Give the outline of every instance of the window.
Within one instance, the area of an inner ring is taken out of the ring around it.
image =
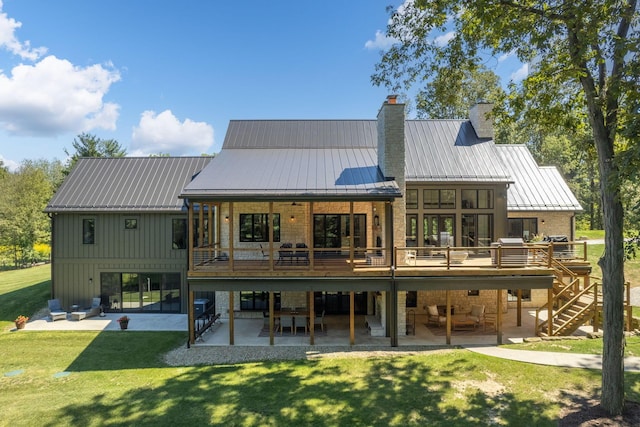
[[[181,273],[127,272],[109,272],[100,274],[100,288],[101,302],[105,311],[110,312],[119,312],[123,311],[132,312],[179,312],[181,304]]]
[[[479,290],[468,290],[468,296],[479,296]]]
[[[187,249],[187,219],[172,219],[172,249]]]
[[[137,219],[125,219],[125,229],[137,229]]]
[[[526,242],[530,241],[538,234],[537,223],[537,218],[508,218],[508,237],[521,237]]]
[[[463,246],[475,247],[476,246],[490,246],[491,242],[493,239],[493,214],[464,214],[462,217],[462,242]]]
[[[354,234],[352,243],[351,240],[350,214],[314,214],[314,240],[313,245],[317,248],[334,248],[349,247],[351,242],[355,248],[367,247],[366,228],[366,215],[362,214],[354,214]]]
[[[414,189],[409,189],[411,190],[406,190],[406,208],[409,209],[417,209],[418,207],[418,190]]]
[[[240,214],[240,242],[269,242],[269,215],[262,213],[256,213],[254,214]],[[273,242],[280,242],[280,214],[273,214]]]
[[[95,219],[83,219],[83,244],[95,244]]]
[[[521,295],[522,301],[531,301],[531,290],[529,289],[522,289],[521,291]],[[507,301],[517,301],[518,290],[508,290],[507,293]]]
[[[477,189],[469,190],[462,190],[462,209],[493,209],[493,190],[487,189],[475,190]]]
[[[426,209],[451,209],[455,208],[455,190],[451,189],[436,190],[434,189],[424,189],[423,192],[423,207]]]
[[[241,310],[269,311],[269,292],[263,291],[240,291],[240,306]],[[280,310],[281,301],[280,292],[274,292],[274,310]]]
[[[417,291],[407,291],[406,294],[406,307],[417,307]]]
[[[425,245],[432,245],[444,247],[449,246],[455,246],[454,226],[455,222],[455,217],[452,215],[436,215],[426,214],[423,218],[423,240]]]
[[[408,214],[406,217],[406,247],[414,247],[418,246],[417,244],[418,230],[417,232],[418,214]]]

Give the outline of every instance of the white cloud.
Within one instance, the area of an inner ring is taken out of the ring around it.
[[[519,82],[526,78],[528,74],[528,64],[523,64],[520,68],[513,73],[511,74],[510,79],[514,82]]]
[[[434,43],[436,46],[443,47],[447,45],[451,39],[452,39],[456,36],[456,32],[455,31],[451,31],[447,33],[439,36],[434,39]]]
[[[368,40],[365,44],[365,49],[379,49],[384,50],[389,48],[398,41],[394,38],[386,36],[386,34],[379,30],[377,30],[375,36],[375,40]]]
[[[22,23],[8,17],[6,13],[0,13],[0,48],[3,48],[14,54],[19,56],[23,59],[27,59],[33,61],[37,59],[46,52],[46,48],[42,47],[36,48],[31,48],[29,41],[21,42],[18,39],[15,34],[15,30],[21,27]],[[2,10],[3,4],[1,0],[0,1],[0,10]]]
[[[204,122],[195,122],[189,119],[180,122],[169,109],[157,114],[153,111],[147,111],[143,112],[138,126],[133,128],[132,141],[132,147],[135,151],[130,155],[140,155],[144,156],[156,153],[168,153],[174,155],[198,155],[204,153],[214,144],[214,130],[212,126]]]
[[[33,65],[19,65],[13,68],[10,76],[0,72],[0,126],[12,133],[24,135],[56,135],[68,132],[88,131],[95,128],[111,130],[115,129],[119,106],[112,103],[104,102],[103,98],[112,84],[120,80],[120,75],[110,64],[78,67],[65,60],[59,59],[54,56],[48,56]]]
[[[15,172],[18,168],[20,166],[19,163],[12,160],[6,159],[1,155],[0,156],[0,162],[2,162],[3,166],[8,168],[10,172]]]
[[[501,63],[514,56],[515,54],[515,50],[511,51],[502,55],[498,58],[498,63]]]

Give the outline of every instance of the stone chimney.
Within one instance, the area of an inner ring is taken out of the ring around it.
[[[401,191],[404,195],[405,171],[405,105],[396,103],[397,95],[389,95],[380,109],[377,118],[377,134],[378,138],[377,142],[378,164],[385,178],[396,181],[400,187]]]
[[[491,113],[493,106],[491,103],[480,102],[471,107],[469,114],[469,118],[478,138],[483,139],[494,139],[493,120]]]

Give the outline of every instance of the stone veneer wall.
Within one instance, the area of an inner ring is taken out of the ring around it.
[[[566,235],[571,240],[575,240],[575,232],[572,217],[574,216],[574,212],[556,211],[548,211],[544,212],[536,211],[515,211],[517,212],[511,211],[508,214],[508,218],[538,218],[538,234],[547,236],[550,235]],[[542,220],[544,220],[544,224],[542,224]]]
[[[455,291],[449,291],[451,296],[451,304],[454,308],[455,314],[462,313],[466,313],[471,311],[471,305],[485,305],[485,313],[496,313],[497,309],[496,298],[497,297],[496,290],[479,290],[479,296],[468,296],[466,290],[457,290]],[[416,310],[416,314],[426,314],[428,305],[446,305],[446,290],[438,290],[436,291],[418,291],[418,305]],[[507,312],[507,290],[502,290],[502,301],[503,313]]]

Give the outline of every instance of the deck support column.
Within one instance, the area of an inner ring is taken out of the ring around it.
[[[390,306],[387,312],[389,313],[389,322],[388,322],[390,330],[390,339],[392,347],[398,347],[398,318],[397,320],[398,312],[397,307],[398,303],[397,290],[397,284],[394,278],[391,282],[391,289],[389,293],[388,301]]]
[[[552,336],[552,332],[553,310],[553,289],[549,287],[548,292],[548,303],[547,305],[548,307],[547,312],[548,310],[547,317],[547,336]]]
[[[354,310],[355,302],[355,293],[354,291],[350,291],[349,295],[350,305],[349,313],[350,331],[350,345],[354,346],[355,342],[355,314]]]
[[[450,291],[446,289],[446,344],[449,345],[451,344],[451,328],[452,324],[451,313],[451,298]]]
[[[234,293],[233,291],[229,291],[229,310],[228,308],[229,314],[229,345],[234,345]]]
[[[188,289],[188,311],[187,309],[188,317],[188,322],[189,344],[191,345],[195,344],[195,335],[194,312],[193,308],[194,304],[194,292]]]
[[[517,326],[520,327],[522,326],[522,290],[518,288],[517,293]]]
[[[497,342],[499,346],[503,343],[502,340],[502,290],[497,288],[497,305],[496,322]],[[520,293],[520,290],[517,291]],[[518,300],[520,301],[520,297]]]
[[[314,326],[315,322],[315,310],[314,301],[315,303],[314,291],[309,291],[307,295],[308,295],[309,317],[310,344],[311,345],[315,345],[315,330]]]
[[[269,295],[269,343],[272,347],[274,344],[274,328],[275,324],[274,319],[274,292],[270,290]]]

